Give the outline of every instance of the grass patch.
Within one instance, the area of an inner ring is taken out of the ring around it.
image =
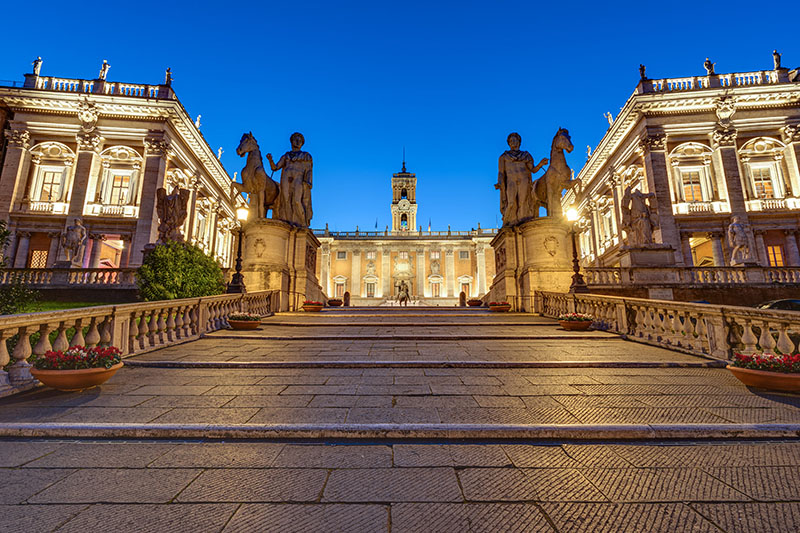
[[[101,302],[70,302],[48,301],[39,301],[28,308],[25,312],[38,312],[53,311],[86,307],[90,307],[108,305],[114,305]]]

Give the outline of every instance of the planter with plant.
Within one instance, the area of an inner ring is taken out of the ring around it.
[[[793,392],[800,392],[800,354],[791,355],[775,354],[759,354],[747,355],[736,353],[732,362],[727,367],[734,376],[747,386]]]
[[[68,391],[77,391],[94,387],[103,383],[113,376],[123,366],[120,349],[112,346],[87,348],[82,346],[73,346],[65,350],[49,351],[43,355],[32,360],[33,366],[30,373],[43,384],[59,390]]]
[[[328,305],[332,307],[338,307],[343,305],[343,300],[339,299],[329,299],[327,302]]]
[[[495,312],[508,312],[511,308],[510,302],[505,301],[500,302],[490,302],[489,307],[490,311]]]
[[[256,330],[260,325],[261,315],[253,313],[237,312],[229,315],[227,320],[232,329],[237,330]]]
[[[481,299],[476,298],[472,298],[468,300],[467,301],[468,306],[473,307],[477,307],[482,305],[483,303]]]
[[[594,320],[593,316],[591,315],[580,313],[568,313],[559,315],[558,320],[562,328],[571,331],[584,331],[590,328]]]
[[[318,301],[306,300],[303,304],[303,310],[307,312],[320,312],[323,307],[323,303]]]

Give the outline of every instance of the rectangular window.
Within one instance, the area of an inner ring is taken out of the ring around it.
[[[112,184],[108,205],[125,205],[128,201],[130,181],[130,175],[112,175]]]
[[[372,282],[367,282],[366,285],[366,296],[370,298],[374,297],[375,295],[376,283]]]
[[[202,215],[198,215],[197,222],[197,232],[196,239],[201,242],[205,242],[206,224],[206,218]]]
[[[461,286],[461,291],[468,295],[470,294],[470,284],[468,283],[462,283]]]
[[[440,251],[431,251],[430,253],[430,257],[432,260],[435,259],[440,259]]]
[[[377,255],[376,251],[367,251],[366,254],[366,259],[368,260],[372,260],[376,259],[376,255]]]
[[[767,167],[757,167],[751,169],[753,179],[754,191],[757,198],[762,199],[769,199],[775,197],[771,173],[771,169]]]
[[[335,285],[335,297],[340,299],[343,298],[345,290],[345,284],[342,282],[337,282]]]
[[[683,198],[685,202],[702,202],[703,200],[700,172],[692,170],[694,171],[681,171]]]
[[[49,171],[45,171],[42,175],[42,185],[41,192],[39,196],[39,201],[48,202],[57,202],[61,197],[61,181],[63,172]]]
[[[432,283],[431,286],[431,293],[432,297],[436,298],[440,297],[440,292],[441,284],[437,282],[438,283]]]
[[[31,254],[29,268],[46,268],[48,254],[48,250],[33,250]]]
[[[468,251],[459,251],[459,259],[462,260],[468,260],[470,257],[470,252]]]
[[[337,254],[337,260],[345,260],[347,257],[347,252],[345,251],[338,251]]]
[[[778,245],[767,246],[767,253],[769,265],[775,267],[780,267],[784,266],[783,253],[782,246]]]
[[[399,259],[408,259],[409,257],[409,253],[406,251],[399,251],[398,254]]]

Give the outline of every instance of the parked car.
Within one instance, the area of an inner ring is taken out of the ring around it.
[[[781,299],[779,300],[775,300],[764,302],[756,306],[759,309],[770,309],[781,310],[800,311],[800,299]]]

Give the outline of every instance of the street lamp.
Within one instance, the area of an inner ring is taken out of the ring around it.
[[[237,253],[237,257],[235,267],[235,273],[232,278],[227,287],[226,293],[246,293],[246,290],[243,277],[241,273],[242,265],[242,252],[243,226],[248,217],[248,211],[247,207],[240,207],[236,209],[236,215],[239,222]]]
[[[570,224],[570,231],[572,244],[573,270],[572,282],[568,293],[589,293],[589,289],[580,271],[580,264],[578,258],[575,233],[574,224],[579,218],[578,212],[574,207],[570,207],[566,213],[566,217]]]

